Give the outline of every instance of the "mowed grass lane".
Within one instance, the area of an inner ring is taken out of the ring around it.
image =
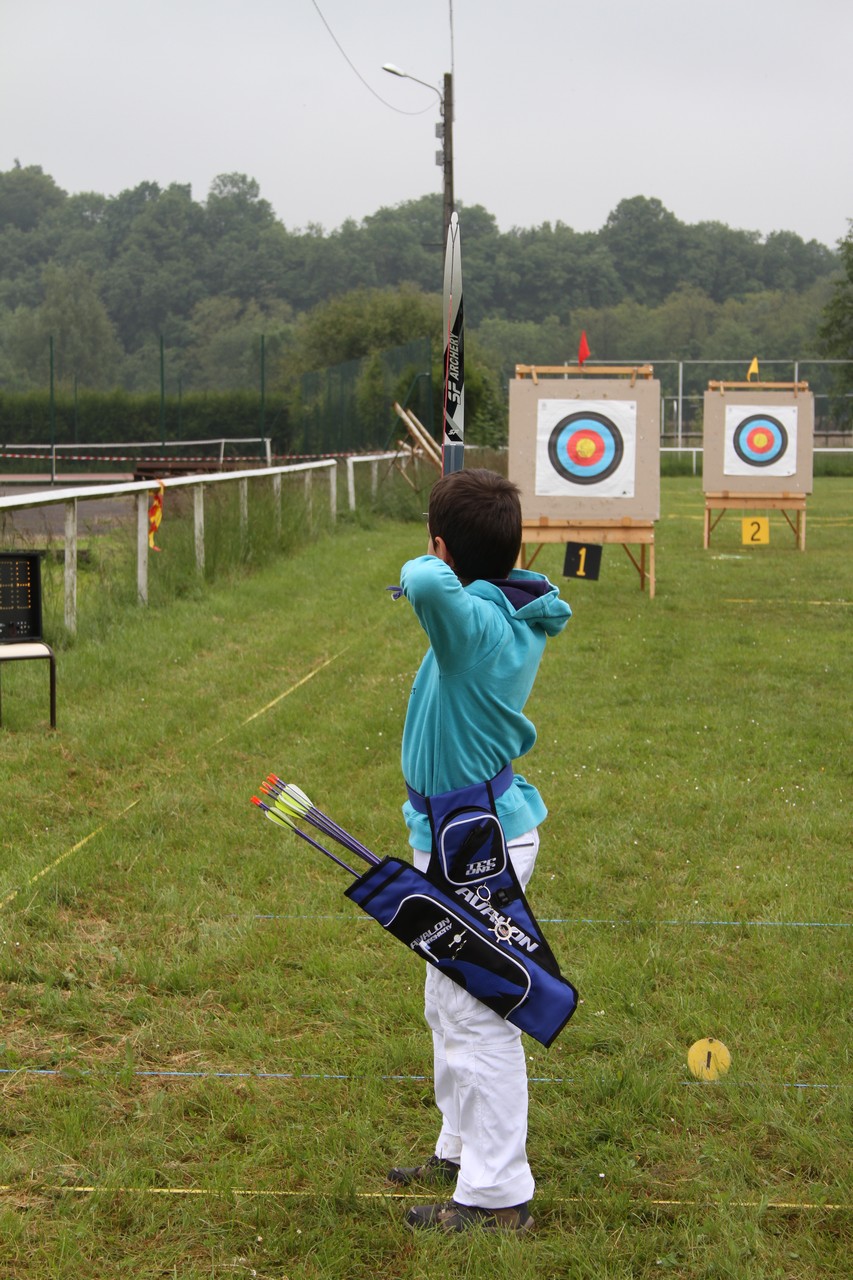
[[[561,581],[562,549],[544,549],[535,565],[559,581],[576,614],[564,636],[549,647],[530,708],[540,739],[520,769],[541,787],[551,810],[530,897],[584,1003],[551,1051],[528,1041],[531,1088],[530,1153],[537,1179],[537,1236],[525,1241],[412,1239],[401,1225],[406,1201],[390,1195],[383,1176],[390,1163],[429,1152],[435,1129],[419,963],[341,897],[347,875],[254,811],[249,799],[269,769],[290,778],[378,853],[404,853],[398,749],[408,690],[425,645],[406,603],[388,595],[403,559],[424,549],[421,526],[377,520],[351,524],[279,561],[150,610],[120,609],[108,629],[60,654],[58,734],[48,732],[39,663],[4,672],[4,727],[0,741],[0,993],[3,1015],[0,1133],[0,1259],[3,1276],[382,1276],[815,1277],[842,1270],[850,1243],[849,1120],[850,479],[820,479],[809,505],[807,553],[775,516],[769,548],[742,548],[738,519],[727,516],[704,552],[699,481],[666,479],[657,534],[658,596],[650,602],[620,547],[606,549],[600,582]],[[729,1076],[714,1084],[695,1082],[686,1068],[687,1047],[705,1034],[720,1037],[733,1053]]]

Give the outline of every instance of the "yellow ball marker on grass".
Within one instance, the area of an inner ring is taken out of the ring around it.
[[[713,1037],[706,1037],[695,1042],[688,1051],[687,1059],[689,1068],[694,1077],[705,1080],[716,1080],[727,1073],[731,1064],[731,1054],[723,1043]]]

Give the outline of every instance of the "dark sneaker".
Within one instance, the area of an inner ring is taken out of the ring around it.
[[[415,1182],[419,1182],[428,1185],[438,1185],[454,1183],[459,1173],[459,1166],[457,1162],[433,1155],[424,1164],[414,1167],[392,1168],[387,1175],[389,1181],[398,1185],[407,1186]]]
[[[534,1230],[535,1224],[528,1210],[528,1204],[496,1209],[466,1206],[451,1201],[446,1203],[414,1207],[407,1214],[405,1222],[412,1229],[433,1229],[448,1233],[469,1231],[479,1229],[492,1231],[525,1232]]]

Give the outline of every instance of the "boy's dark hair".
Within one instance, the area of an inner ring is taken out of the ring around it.
[[[442,537],[452,557],[457,575],[465,582],[481,579],[502,579],[508,576],[517,559],[521,547],[522,523],[520,495],[516,485],[495,472],[481,468],[461,470],[444,476],[436,482],[430,493],[428,518],[430,535]]]

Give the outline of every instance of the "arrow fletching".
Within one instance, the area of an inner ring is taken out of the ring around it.
[[[284,783],[280,778],[269,779],[279,799],[287,802],[289,808],[300,816],[304,816],[314,809],[313,802],[293,783]]]
[[[267,805],[257,797],[252,797],[252,802],[261,809],[265,816],[271,821],[280,826],[293,831],[298,836],[338,865],[350,873],[354,878],[359,875],[354,869],[300,829],[289,815]]]
[[[278,825],[291,829],[296,830],[293,820],[284,814],[277,811],[264,803],[257,797],[252,797],[252,802],[259,807],[267,818]]]
[[[274,804],[277,809],[294,817],[305,817],[305,812],[292,803],[286,795],[277,795],[274,800]]]
[[[304,819],[322,833],[335,841],[348,851],[372,865],[378,864],[380,859],[369,849],[315,806],[307,795],[296,784],[284,782],[280,777],[272,773],[261,783],[260,790],[272,799],[274,809],[295,831],[335,860],[339,861],[322,846],[313,841],[295,825],[295,819]],[[255,798],[255,802],[269,811],[270,807]]]

